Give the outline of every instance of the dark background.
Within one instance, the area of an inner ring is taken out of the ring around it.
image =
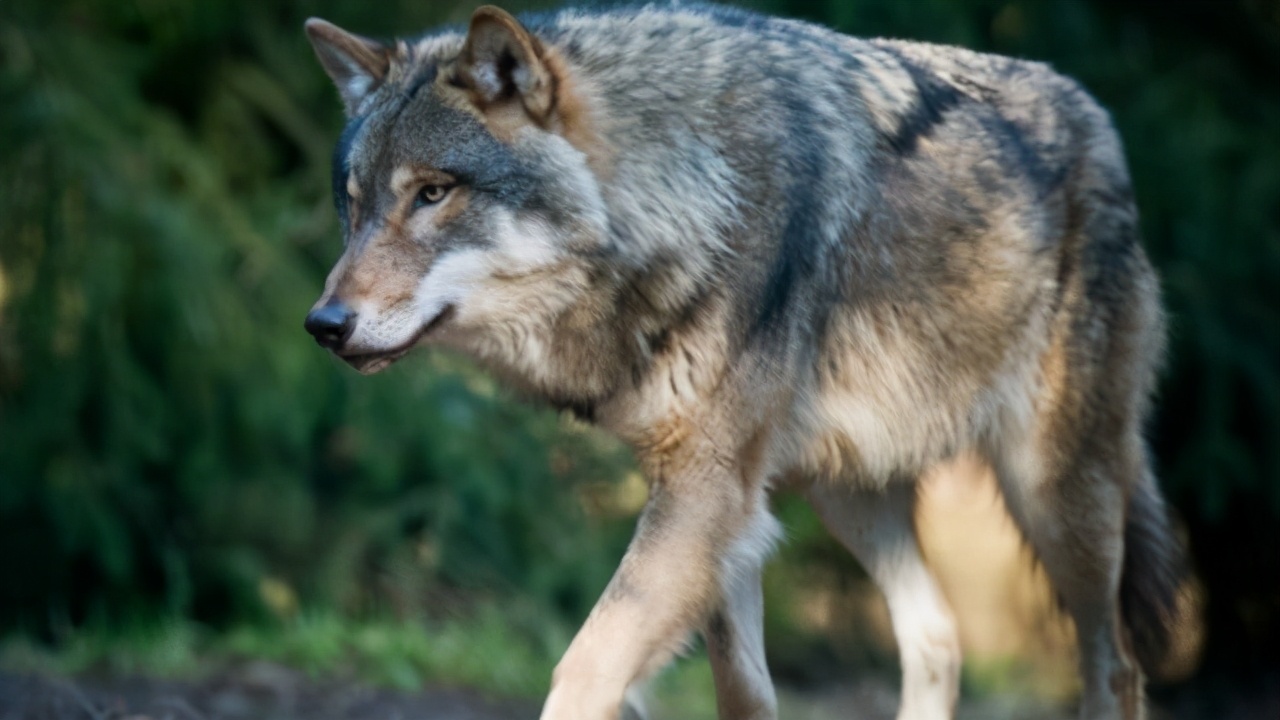
[[[329,200],[328,155],[342,123],[336,96],[302,36],[301,21],[316,14],[368,35],[389,36],[467,20],[472,4],[443,2],[90,0],[8,1],[0,12],[0,633],[57,650],[81,635],[183,618],[215,634],[230,628],[279,626],[299,612],[322,611],[339,618],[468,616],[477,607],[499,607],[512,633],[537,633],[547,622],[570,628],[585,615],[622,552],[636,504],[629,457],[617,444],[552,414],[520,405],[462,360],[423,354],[376,378],[361,378],[332,362],[301,330],[301,320],[340,246]],[[749,6],[821,22],[852,34],[908,37],[1043,60],[1081,81],[1111,110],[1128,149],[1148,248],[1163,277],[1172,340],[1150,437],[1163,487],[1184,525],[1205,598],[1206,645],[1197,671],[1179,687],[1237,688],[1276,677],[1280,645],[1280,1],[1146,2],[1138,0],[778,0]],[[794,541],[783,551],[789,564],[840,565],[809,516],[783,503]],[[781,639],[776,662],[796,677],[829,660],[820,644]]]

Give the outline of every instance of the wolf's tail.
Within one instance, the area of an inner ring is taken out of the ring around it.
[[[1120,610],[1130,633],[1137,659],[1147,673],[1151,674],[1167,656],[1173,634],[1178,626],[1178,598],[1180,589],[1187,576],[1187,564],[1180,545],[1174,534],[1168,511],[1151,474],[1146,473],[1135,489],[1128,506],[1124,537],[1124,556],[1120,592]]]

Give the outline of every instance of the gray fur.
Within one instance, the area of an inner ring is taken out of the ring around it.
[[[911,539],[908,482],[961,453],[976,454],[994,466],[1011,513],[1040,557],[1080,629],[1085,718],[1141,718],[1142,677],[1128,648],[1130,632],[1142,648],[1161,648],[1174,614],[1176,548],[1148,467],[1141,432],[1164,341],[1157,280],[1138,242],[1137,218],[1122,150],[1106,113],[1075,83],[1040,64],[926,44],[850,38],[809,24],[720,8],[672,6],[589,13],[566,11],[520,23],[495,8],[478,9],[467,34],[436,34],[391,47],[325,30],[313,39],[353,118],[335,162],[339,211],[358,201],[346,248],[319,302],[357,306],[359,323],[339,353],[365,372],[377,371],[422,341],[466,351],[528,395],[574,411],[630,442],[651,481],[651,501],[617,577],[556,672],[544,719],[617,717],[625,687],[662,664],[694,628],[712,633],[721,711],[765,719],[777,714],[758,642],[725,642],[754,636],[760,612],[752,589],[775,534],[767,493],[785,485],[831,500],[823,519],[874,571],[888,598],[905,659],[903,719],[948,714],[957,689],[959,657],[949,614]],[[410,194],[448,181],[447,199],[423,211]]]

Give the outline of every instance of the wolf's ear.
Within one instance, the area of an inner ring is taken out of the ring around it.
[[[552,76],[543,59],[544,49],[541,42],[508,13],[494,6],[482,6],[473,13],[464,46],[460,54],[457,69],[458,78],[472,94],[473,99],[482,111],[505,102],[519,101],[534,120],[544,120],[553,108],[554,90]]]
[[[362,100],[381,85],[389,70],[391,53],[389,49],[379,42],[350,33],[322,19],[310,17],[304,25],[307,35],[320,62],[337,87],[346,109],[348,116],[354,115]]]

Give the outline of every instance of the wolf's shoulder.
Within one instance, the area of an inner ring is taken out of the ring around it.
[[[1056,111],[1068,114],[1096,114],[1102,111],[1096,100],[1077,80],[1058,71],[1048,63],[993,53],[981,52],[957,46],[907,40],[878,38],[867,41],[869,45],[889,54],[918,77],[925,76],[940,81],[974,99],[1010,108],[1038,106],[1053,106]]]

